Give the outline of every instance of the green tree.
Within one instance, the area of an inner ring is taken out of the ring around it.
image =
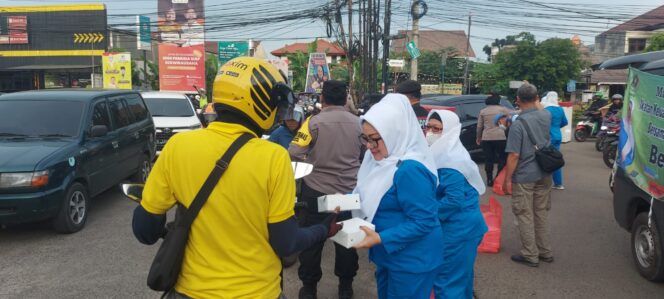
[[[502,39],[497,39],[490,45],[486,45],[483,49],[484,53],[486,53],[490,62],[491,60],[492,48],[496,47],[500,50],[507,46],[514,45],[524,42],[531,44],[536,44],[536,40],[534,35],[528,32],[522,32],[516,35],[509,35]]]
[[[217,55],[211,54],[207,54],[205,63],[206,81],[206,92],[208,99],[212,99],[214,83],[219,67],[219,61]]]
[[[514,49],[505,50],[498,54],[495,63],[497,68],[496,81],[496,86],[505,86],[511,80],[526,80],[535,85],[542,91],[552,90],[562,93],[567,82],[571,79],[579,78],[580,70],[584,67],[584,63],[578,50],[569,39],[564,39],[552,38],[539,43],[532,43],[532,41],[522,41],[518,43]],[[507,92],[505,89],[501,92]]]
[[[645,52],[659,51],[664,50],[664,33],[655,33],[649,40],[649,45],[645,48]]]
[[[148,77],[147,79],[150,86],[152,90],[159,90],[160,86],[159,81],[159,64],[151,61],[147,61],[148,71]]]

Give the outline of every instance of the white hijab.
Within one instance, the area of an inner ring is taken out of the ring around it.
[[[360,118],[372,125],[380,135],[388,151],[388,157],[376,162],[371,153],[367,151],[358,173],[357,185],[354,193],[360,194],[361,202],[361,210],[355,211],[354,216],[359,217],[371,222],[383,197],[393,184],[393,179],[397,169],[398,162],[404,160],[415,160],[426,166],[435,177],[437,175],[436,167],[415,114],[408,100],[404,95],[391,93],[387,95]]]
[[[457,115],[453,112],[445,110],[432,110],[427,117],[427,123],[433,114],[437,113],[441,118],[443,125],[442,137],[432,144],[430,148],[438,169],[445,168],[449,168],[454,169],[462,173],[471,186],[475,188],[480,195],[485,192],[485,186],[477,165],[471,158],[469,154],[460,141],[461,125],[460,121]]]
[[[549,92],[548,92],[546,96],[542,99],[542,105],[545,107],[555,106],[559,106],[558,99],[559,101],[559,98],[557,92],[553,91]]]

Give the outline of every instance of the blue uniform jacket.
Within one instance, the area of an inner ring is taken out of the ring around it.
[[[436,177],[422,164],[413,160],[404,160],[399,166],[394,176],[393,185],[383,197],[372,222],[381,238],[382,243],[371,248],[369,254],[370,260],[379,266],[387,268],[392,271],[400,271],[412,273],[423,273],[433,271],[442,264],[443,258],[440,252],[443,242],[441,230],[437,215],[437,204],[435,196]]]
[[[551,123],[550,134],[551,142],[555,142],[555,141],[559,142],[562,140],[561,129],[562,128],[568,125],[568,121],[565,115],[564,110],[560,107],[554,106],[550,106],[545,108],[546,110],[550,112],[551,116]]]
[[[479,194],[475,188],[470,185],[462,173],[454,169],[446,168],[440,168],[438,174],[440,183],[436,191],[436,196],[439,202],[438,217],[441,223],[444,241],[459,241],[468,240],[483,236],[487,232],[488,228],[482,215],[479,206]]]
[[[286,126],[282,125],[281,125],[270,134],[269,141],[279,144],[285,148],[288,149],[290,144],[294,137],[294,135]]]

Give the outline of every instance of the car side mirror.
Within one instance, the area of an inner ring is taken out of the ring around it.
[[[108,134],[108,127],[104,125],[96,125],[92,127],[91,126],[89,135],[92,137],[100,137],[104,136]]]

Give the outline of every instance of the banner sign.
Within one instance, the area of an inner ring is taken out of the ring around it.
[[[616,159],[618,166],[624,169],[629,178],[640,188],[656,199],[663,199],[664,193],[664,77],[650,74],[631,68],[629,72],[625,101],[623,106],[619,147]]]
[[[152,50],[151,43],[151,29],[150,18],[146,16],[137,16],[138,31],[137,46],[137,50],[145,50],[150,51]]]
[[[460,95],[462,94],[463,86],[462,84],[443,84],[443,92],[441,93],[448,95]]]
[[[132,89],[132,81],[131,58],[130,53],[104,53],[102,57],[103,75],[103,87],[106,89]]]
[[[3,35],[0,35],[0,44],[8,44],[15,45],[24,44],[28,44],[27,20],[27,16],[7,16],[6,19],[6,26],[0,26],[0,28],[6,27],[6,30]]]
[[[237,57],[249,55],[249,45],[248,41],[238,41],[228,42],[222,41],[218,43],[218,52],[219,64],[223,65],[227,62]]]
[[[310,93],[315,93],[320,94],[322,90],[322,86],[324,81],[331,80],[329,69],[327,62],[325,53],[311,53],[309,59],[305,88],[305,92]]]
[[[160,90],[165,91],[188,92],[197,92],[195,87],[204,88],[206,84],[205,77],[204,12],[204,0],[158,0],[158,28],[160,43],[158,48],[159,54],[159,72]]]

